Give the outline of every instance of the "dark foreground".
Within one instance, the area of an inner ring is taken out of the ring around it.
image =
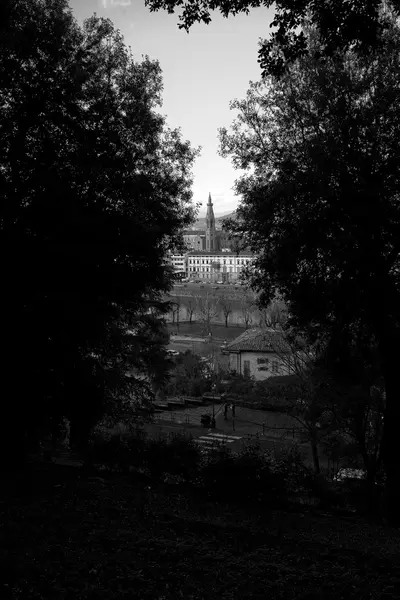
[[[336,599],[400,599],[400,533],[378,525],[369,525],[360,519],[307,513],[281,513],[275,511],[267,516],[252,515],[249,511],[215,505],[199,499],[186,488],[179,490],[176,486],[126,478],[99,478],[80,475],[80,469],[51,465],[42,467],[23,483],[29,491],[16,498],[4,484],[0,506],[5,544],[1,545],[0,597],[16,599],[103,599],[137,598],[141,600],[198,599]]]

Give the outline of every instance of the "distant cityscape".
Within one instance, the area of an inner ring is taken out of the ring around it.
[[[171,253],[168,258],[177,279],[187,279],[197,281],[212,281],[226,283],[237,280],[242,270],[251,262],[253,255],[249,250],[241,247],[238,240],[230,239],[227,233],[222,230],[222,220],[235,215],[235,211],[215,219],[212,199],[210,193],[208,199],[206,214],[204,218],[197,221],[194,227],[183,232],[183,236],[187,251],[183,253]]]

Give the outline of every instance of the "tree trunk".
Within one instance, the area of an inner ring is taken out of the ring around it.
[[[316,440],[314,436],[312,436],[311,441],[311,446],[313,461],[314,467],[314,471],[316,475],[320,474],[320,465],[318,452],[318,448]]]
[[[380,342],[381,350],[381,355],[383,359],[383,368],[385,384],[386,399],[386,403],[384,415],[384,424],[381,455],[386,474],[386,510],[387,518],[390,524],[396,527],[400,527],[400,456],[398,440],[398,429],[400,421],[400,413],[398,363],[397,356],[399,340],[397,335],[395,339],[386,340]]]

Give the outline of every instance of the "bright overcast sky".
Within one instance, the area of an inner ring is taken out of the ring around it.
[[[260,68],[257,61],[258,40],[269,35],[273,9],[253,9],[248,16],[242,15],[225,19],[215,11],[211,25],[197,24],[192,27],[189,34],[178,28],[178,14],[170,15],[164,11],[152,13],[144,5],[144,0],[69,0],[74,14],[80,23],[95,12],[100,16],[109,17],[124,36],[125,44],[131,47],[135,59],[140,60],[142,54],[158,60],[163,71],[164,87],[162,112],[166,115],[168,126],[181,128],[183,138],[189,140],[194,147],[202,146],[201,157],[197,159],[194,169],[193,201],[203,203],[198,216],[204,216],[208,193],[211,192],[216,216],[236,209],[238,201],[231,189],[239,173],[233,169],[228,159],[223,159],[217,154],[218,146],[217,129],[223,126],[229,127],[235,114],[228,109],[230,100],[244,97],[250,80],[259,80]]]

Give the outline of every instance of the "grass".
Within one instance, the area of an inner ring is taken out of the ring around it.
[[[119,477],[96,478],[80,475],[79,469],[46,466],[33,473],[28,496],[11,499],[2,497],[1,509],[6,543],[0,548],[2,598],[18,599],[103,599],[137,598],[141,600],[166,600],[179,598],[200,600],[220,598],[224,600],[273,598],[277,599],[395,599],[400,588],[400,534],[380,526],[368,524],[357,518],[348,519],[310,514],[273,512],[267,515],[256,515],[228,506],[214,505],[195,496],[188,490],[165,484]]]

